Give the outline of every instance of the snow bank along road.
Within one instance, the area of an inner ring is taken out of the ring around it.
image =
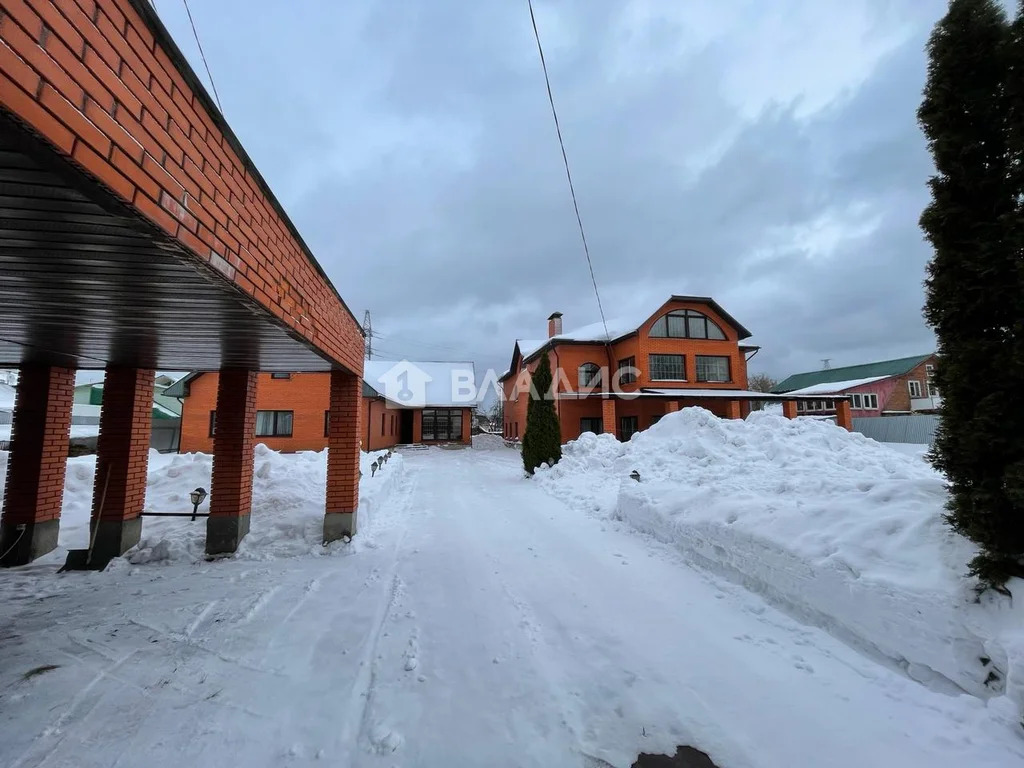
[[[1024,764],[1024,744],[1007,715],[975,697],[933,691],[858,653],[822,631],[801,625],[740,588],[689,567],[668,547],[564,505],[522,477],[514,451],[432,451],[406,455],[405,474],[353,544],[332,556],[134,566],[120,560],[108,573],[54,576],[51,567],[34,566],[0,575],[0,765],[5,766],[451,766],[629,766],[640,752],[672,753],[679,743],[705,750],[722,768],[1011,766]]]

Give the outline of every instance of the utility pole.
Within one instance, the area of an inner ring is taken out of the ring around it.
[[[371,314],[369,310],[365,310],[362,327],[365,338],[365,355],[366,359],[372,359],[372,339],[373,335],[372,328]]]

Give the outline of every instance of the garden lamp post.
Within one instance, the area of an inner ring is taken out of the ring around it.
[[[199,505],[204,501],[207,496],[207,492],[203,487],[198,487],[190,493],[190,499],[193,505],[192,521],[195,521],[198,511]]]

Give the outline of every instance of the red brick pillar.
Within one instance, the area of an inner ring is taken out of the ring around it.
[[[742,419],[740,401],[731,400],[726,402],[726,419]]]
[[[783,401],[782,405],[784,418],[795,419],[797,415],[797,406],[796,401],[790,401]]]
[[[71,369],[51,367],[31,367],[20,370],[12,428],[11,450],[8,461],[3,514],[0,522],[0,566],[23,565],[53,550],[57,544],[68,451],[75,374]]]
[[[154,371],[125,368],[108,368],[104,382],[91,525],[95,531],[92,558],[95,562],[105,562],[124,553],[141,540],[141,514],[145,502],[148,456],[152,426]]]
[[[849,431],[852,431],[852,420],[851,405],[849,400],[836,400],[836,421],[837,425]]]
[[[234,552],[249,529],[252,498],[252,486],[257,383],[257,372],[232,369],[219,372],[214,439],[213,470],[210,493],[210,516],[207,521],[206,554],[220,554]]]
[[[604,433],[612,434],[616,434],[616,403],[614,399],[608,398],[602,401],[602,425]]]
[[[362,387],[362,377],[336,368],[331,374],[326,504],[323,532],[324,543],[355,534],[357,529],[357,517],[359,486],[359,465],[360,403]]]
[[[666,404],[666,413],[671,413],[680,411],[680,403],[677,401],[668,401]]]

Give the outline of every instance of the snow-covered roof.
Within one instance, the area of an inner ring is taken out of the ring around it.
[[[399,388],[410,387],[416,397],[410,404],[416,407],[475,407],[477,400],[475,367],[473,362],[463,361],[444,362],[440,361],[402,361],[373,359],[364,361],[363,381],[386,398],[398,404],[404,404],[394,387],[397,380]],[[423,395],[421,399],[415,389],[423,387]]]
[[[888,378],[888,376],[875,376],[865,378],[817,384],[800,389],[787,392],[788,395],[810,395],[839,394],[849,389],[868,384]]]

